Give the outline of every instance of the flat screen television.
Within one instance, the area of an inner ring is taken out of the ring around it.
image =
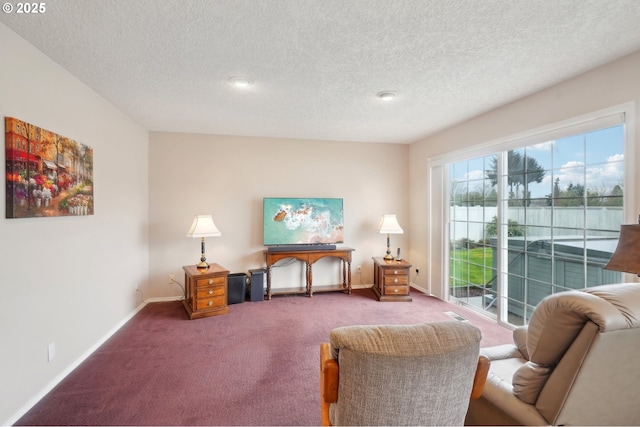
[[[288,245],[311,245],[344,243],[343,230],[344,222],[342,198],[263,198],[264,246]]]

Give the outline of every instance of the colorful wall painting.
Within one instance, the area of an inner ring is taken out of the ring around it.
[[[94,215],[93,174],[93,149],[72,139],[38,127],[34,125],[12,117],[5,117],[6,203],[6,218],[50,217],[55,216]]]

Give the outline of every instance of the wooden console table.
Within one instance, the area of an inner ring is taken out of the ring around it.
[[[314,263],[320,259],[327,257],[334,257],[342,260],[342,284],[318,288],[315,292],[342,291],[346,291],[351,295],[351,255],[354,249],[350,248],[337,248],[329,250],[298,250],[275,252],[265,251],[267,282],[267,299],[270,300],[272,296],[271,283],[271,267],[277,262],[283,259],[291,258],[296,259],[304,263],[306,267],[306,290],[302,291],[289,289],[282,290],[278,290],[278,294],[305,293],[311,298],[313,295],[313,280],[312,267]]]

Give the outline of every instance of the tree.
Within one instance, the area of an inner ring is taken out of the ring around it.
[[[508,152],[507,165],[507,183],[509,186],[509,199],[524,199],[523,204],[529,205],[530,193],[527,185],[533,182],[540,183],[544,179],[545,173],[544,169],[535,158],[527,156],[522,156],[520,152],[512,150]],[[498,183],[498,158],[493,156],[491,167],[485,173],[487,178],[491,181],[494,186]]]
[[[620,184],[616,184],[609,194],[609,197],[604,197],[604,206],[623,206],[623,190]]]
[[[571,181],[565,190],[560,190],[559,185],[559,178],[555,179],[554,184],[553,193],[546,196],[547,200],[547,205],[549,206],[553,205],[557,207],[561,207],[584,206],[585,202],[585,187],[581,184],[573,184]]]
[[[466,194],[467,190],[465,183],[458,181],[453,181],[450,186],[450,204],[453,206],[462,206],[466,198]]]
[[[516,220],[508,219],[507,229],[507,233],[509,237],[524,236],[524,227],[520,225]],[[494,216],[491,221],[492,222],[487,223],[485,230],[487,236],[497,236],[498,232],[498,227],[497,216]]]

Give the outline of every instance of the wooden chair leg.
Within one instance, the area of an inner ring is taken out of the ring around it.
[[[485,356],[481,355],[478,360],[477,369],[474,378],[473,386],[471,395],[471,399],[478,399],[482,395],[490,366],[490,360]]]
[[[330,343],[322,343],[320,347],[320,389],[321,411],[321,426],[331,426],[329,411],[331,403],[337,402],[338,386],[338,381],[339,367],[337,361],[331,358]]]

